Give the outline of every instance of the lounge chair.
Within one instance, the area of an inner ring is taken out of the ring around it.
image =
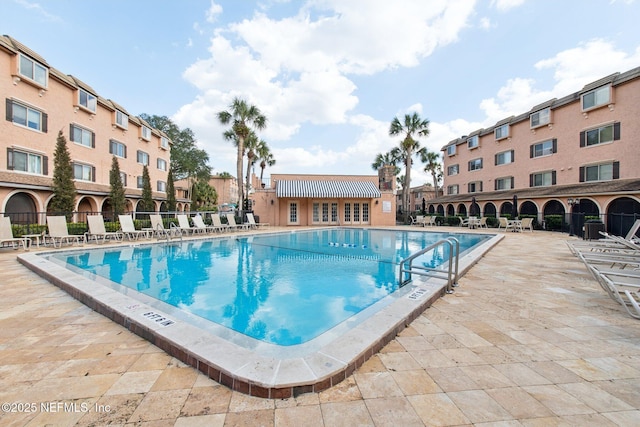
[[[618,270],[605,272],[592,265],[586,265],[596,280],[609,296],[624,307],[628,314],[635,318],[640,319],[640,306],[639,301],[640,295],[638,292],[640,289],[640,273],[636,271],[632,271]]]
[[[526,229],[529,229],[532,233],[533,231],[533,218],[529,218],[531,217],[527,218],[523,218],[520,224],[520,230],[523,231]]]
[[[226,216],[229,227],[233,229],[239,229],[246,230],[249,228],[249,224],[237,224],[235,220],[235,215],[231,213],[227,213]]]
[[[228,224],[223,224],[219,215],[219,214],[215,213],[217,214],[211,214],[211,218],[213,226],[217,228],[216,229],[221,231],[222,232],[230,231],[229,230],[230,228]]]
[[[24,251],[28,250],[29,245],[26,237],[16,238],[13,236],[13,232],[10,217],[2,216],[4,217],[0,217],[0,246],[4,247],[6,245],[10,244],[13,249],[18,249],[22,244]]]
[[[179,227],[172,224],[168,230],[164,226],[163,221],[161,216],[157,214],[151,214],[149,216],[151,223],[152,233],[158,238],[165,238],[170,239],[174,237],[178,237],[182,238],[182,231]]]
[[[411,216],[410,215],[411,221],[411,225],[418,225],[423,226],[424,222],[424,216],[422,215],[417,215],[415,218]]]
[[[196,215],[192,217],[192,218],[195,228],[200,231],[198,232],[206,233],[220,231],[222,230],[222,227],[217,227],[212,225],[210,226],[204,223],[204,221],[201,215]]]
[[[268,227],[270,223],[256,223],[253,213],[247,213],[246,215],[248,223],[248,228],[252,228],[254,229],[262,227]]]
[[[423,225],[424,226],[435,226],[436,224],[436,217],[434,216],[427,216],[424,218]]]
[[[74,242],[80,245],[84,240],[84,236],[74,235],[70,235],[68,231],[66,216],[47,216],[46,218],[48,230],[48,234],[46,238],[50,239],[55,249],[57,241],[61,247],[64,242],[71,244]]]
[[[177,215],[178,223],[178,227],[182,232],[189,233],[202,233],[205,231],[194,226],[193,228],[189,223],[189,220],[187,215],[183,214],[179,214]]]
[[[141,236],[148,237],[148,233],[143,230],[136,230],[132,217],[129,215],[119,215],[120,228],[120,232],[130,240],[137,240]]]
[[[487,221],[487,217],[482,217],[480,220],[478,227],[481,228],[488,228]]]
[[[105,243],[107,239],[113,239],[117,241],[122,240],[122,233],[118,232],[107,232],[105,226],[104,220],[102,214],[98,214],[96,215],[91,215],[87,216],[88,227],[89,229],[85,234],[85,241],[90,241],[92,237],[96,243],[100,243],[99,239],[101,239],[102,243]]]
[[[460,225],[462,227],[469,226],[469,220],[468,218],[458,217],[460,222],[459,226]]]

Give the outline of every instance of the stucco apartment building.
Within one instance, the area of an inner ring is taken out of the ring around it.
[[[13,38],[5,35],[0,38],[0,92],[4,98],[5,120],[0,122],[0,146],[6,154],[0,164],[0,211],[11,216],[14,221],[44,222],[43,215],[35,215],[47,211],[53,195],[51,190],[55,149],[58,132],[62,129],[72,160],[77,193],[76,212],[111,212],[109,197],[109,175],[114,155],[118,160],[127,199],[127,210],[136,212],[141,196],[143,164],[148,166],[156,208],[161,211],[166,199],[166,186],[170,157],[171,141],[163,134],[138,117],[132,116],[123,106],[101,96],[90,86],[74,76],[65,74],[49,65],[45,59]],[[33,215],[21,216],[25,211]]]
[[[640,67],[621,73],[616,73],[586,85],[578,92],[534,106],[528,112],[501,120],[492,127],[475,131],[452,141],[442,148],[444,161],[444,195],[429,202],[429,211],[443,215],[478,215],[497,216],[511,214],[515,202],[520,214],[537,215],[541,224],[546,215],[575,212],[602,217],[611,229],[615,229],[610,213],[640,214],[640,98]]]

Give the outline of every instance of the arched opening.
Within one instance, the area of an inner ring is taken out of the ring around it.
[[[112,221],[115,219],[113,218],[114,214],[113,207],[111,203],[111,200],[112,199],[108,198],[103,201],[102,207],[100,210],[103,216],[105,221]]]
[[[609,233],[621,236],[626,236],[635,221],[640,218],[640,202],[629,197],[621,197],[612,201],[607,208],[607,229]],[[635,235],[638,236],[640,232]]]
[[[166,212],[168,211],[167,204],[165,201],[162,201],[160,204],[159,212]]]
[[[444,206],[440,204],[440,205],[437,206],[437,214],[443,216],[444,216]]]
[[[474,197],[474,199],[471,204],[469,210],[469,215],[472,216],[479,216],[481,211],[480,212],[480,208]]]
[[[434,205],[429,205],[429,206],[428,210],[429,214],[433,214],[435,213],[435,209]]]
[[[496,217],[496,206],[491,202],[487,202],[484,207],[483,216],[487,217]]]
[[[5,212],[5,216],[9,216],[12,224],[38,224],[38,217],[36,205],[34,200],[28,193],[16,193],[10,197],[7,201],[4,212]]]
[[[509,201],[505,201],[500,207],[500,216],[502,217],[506,217],[510,218],[512,214],[513,208],[513,204]]]
[[[91,199],[87,197],[84,197],[79,200],[77,210],[78,216],[77,214],[76,222],[86,222],[86,216],[91,213],[96,211],[96,208],[94,207]]]
[[[447,207],[447,216],[455,216],[455,209],[453,205],[451,204],[450,203]]]
[[[461,204],[458,205],[458,214],[462,216],[467,216],[467,210],[466,205],[461,203]]]
[[[534,216],[538,214],[538,210],[536,204],[531,201],[525,201],[520,205],[519,210],[520,215],[523,215]]]
[[[556,200],[551,200],[546,203],[543,209],[543,214],[545,229],[550,230],[562,231],[566,228],[565,213],[565,209],[562,203]]]

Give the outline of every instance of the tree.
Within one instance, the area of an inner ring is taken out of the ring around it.
[[[425,146],[424,148],[420,149],[418,153],[422,162],[425,163],[424,171],[430,173],[433,180],[433,184],[435,192],[435,197],[438,198],[438,184],[442,176],[442,167],[439,161],[440,159],[439,153],[429,151]]]
[[[404,160],[405,164],[405,181],[402,189],[403,193],[403,205],[405,222],[407,222],[410,211],[409,201],[411,180],[410,175],[413,155],[420,149],[420,144],[415,138],[429,135],[429,123],[428,119],[421,119],[415,111],[413,114],[406,114],[404,118],[404,122],[402,122],[396,117],[392,120],[389,131],[389,136],[404,135],[403,139],[400,143],[398,148],[401,156]]]
[[[394,175],[396,176],[400,173],[400,169],[397,165],[401,160],[395,156],[396,152],[392,150],[384,154],[378,153],[375,159],[371,166],[374,171],[378,171],[381,167],[386,166],[394,166]]]
[[[112,164],[109,176],[110,184],[110,201],[114,216],[120,215],[124,213],[126,205],[126,201],[125,192],[118,161],[116,156],[112,156]]]
[[[208,180],[199,180],[193,185],[192,199],[192,203],[196,211],[212,211],[216,208],[218,196],[216,190],[209,184]]]
[[[166,192],[167,196],[167,210],[171,212],[176,211],[177,205],[173,175],[172,167],[170,168],[168,173],[167,182]]]
[[[155,212],[155,205],[153,200],[151,183],[148,169],[147,165],[144,165],[142,175],[143,183],[141,203],[141,210],[144,212]]]
[[[50,211],[57,213],[65,213],[67,221],[71,221],[72,214],[75,209],[75,201],[77,193],[74,182],[74,174],[70,154],[68,150],[66,139],[61,131],[59,131],[54,154],[54,168],[52,189],[53,191],[53,197],[50,204]]]
[[[267,119],[260,111],[258,107],[248,104],[244,99],[234,98],[229,107],[229,111],[225,110],[218,113],[218,119],[222,125],[232,124],[231,129],[223,133],[225,139],[237,141],[237,169],[238,189],[240,202],[240,206],[244,206],[243,169],[243,162],[245,147],[245,142],[253,128],[259,130],[266,129]]]
[[[268,166],[270,167],[275,165],[276,161],[267,143],[261,140],[258,146],[257,151],[257,156],[260,161],[260,166],[261,170],[260,177],[260,184],[263,180],[264,169]]]

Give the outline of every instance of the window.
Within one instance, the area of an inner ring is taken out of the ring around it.
[[[611,142],[620,139],[620,122],[614,123],[597,128],[581,132],[580,135],[580,147],[596,145]]]
[[[89,165],[77,163],[73,163],[74,179],[85,181],[95,181],[95,168]]]
[[[48,158],[42,155],[11,149],[13,148],[7,148],[7,169],[10,170],[25,172],[35,174],[47,175],[47,166]]]
[[[124,188],[127,184],[127,174],[124,172],[120,172],[120,176],[121,182]]]
[[[143,140],[149,141],[151,138],[151,129],[145,126],[142,126],[141,129],[141,136]]]
[[[19,74],[24,77],[34,82],[43,87],[47,88],[48,78],[48,71],[46,67],[21,53],[19,55]]]
[[[88,130],[73,124],[70,124],[70,137],[71,141],[84,146],[92,148],[95,147],[95,134]]]
[[[351,221],[351,203],[345,203],[344,208],[344,222],[346,223],[350,223]]]
[[[138,150],[137,153],[137,163],[139,163],[145,165],[149,165],[149,154],[145,152]]]
[[[137,187],[138,189],[142,189],[144,185],[143,177],[141,176],[137,176]]]
[[[450,195],[454,195],[459,194],[459,185],[455,184],[457,185],[449,185],[447,188],[447,194]]]
[[[169,148],[169,142],[168,138],[164,137],[161,137],[161,148],[165,149],[165,150]]]
[[[512,177],[505,177],[503,178],[499,178],[495,180],[495,190],[502,190],[513,189],[514,187],[514,178]]]
[[[467,139],[468,148],[471,149],[479,147],[479,139],[478,134]]]
[[[369,203],[363,203],[362,206],[362,222],[367,223],[369,222]]]
[[[332,204],[331,202],[331,222],[333,223],[337,223],[338,221],[338,203],[333,202]]]
[[[447,147],[447,154],[448,156],[452,156],[456,154],[456,145],[451,145]]]
[[[125,144],[122,143],[115,140],[110,140],[109,151],[109,153],[121,158],[126,158],[126,154],[127,152]]]
[[[582,103],[582,109],[583,111],[599,107],[610,103],[611,95],[611,85],[607,85],[602,87],[598,88],[581,95]]]
[[[468,162],[468,170],[471,171],[478,170],[482,169],[482,158],[477,158],[479,159],[474,159]]]
[[[157,181],[157,191],[162,192],[166,192],[166,182],[162,181]]]
[[[468,183],[468,193],[482,192],[482,181],[474,181],[476,182],[472,182]]]
[[[124,113],[119,110],[116,110],[116,125],[124,129],[128,129],[128,115]]]
[[[514,150],[509,150],[511,151],[500,152],[502,153],[497,153],[495,156],[495,164],[498,165],[502,165],[512,163],[514,160]]]
[[[607,163],[580,167],[580,182],[591,181],[606,181],[614,179],[619,179],[619,162],[613,162]]]
[[[534,144],[530,146],[530,158],[535,158],[550,155],[557,152],[557,142],[556,138],[551,140],[545,141],[540,143]]]
[[[498,127],[496,127],[494,131],[495,139],[498,140],[506,138],[510,136],[509,132],[510,128],[508,124],[505,124]]]
[[[97,100],[96,96],[92,94],[81,88],[79,90],[79,96],[78,105],[94,113],[96,112]]]
[[[530,115],[530,128],[534,128],[545,125],[550,123],[550,108],[548,107],[544,109],[536,112]]]
[[[166,160],[159,158],[157,160],[157,168],[160,170],[166,171],[167,169],[167,164]]]
[[[18,125],[24,126],[45,133],[47,132],[47,127],[48,115],[36,109],[20,103],[18,103],[10,99],[6,99],[6,119]]]
[[[457,164],[455,165],[448,166],[447,171],[447,176],[456,175],[459,173],[459,165]]]
[[[535,173],[530,175],[530,187],[548,186],[556,184],[556,171],[549,171],[547,172]]]

